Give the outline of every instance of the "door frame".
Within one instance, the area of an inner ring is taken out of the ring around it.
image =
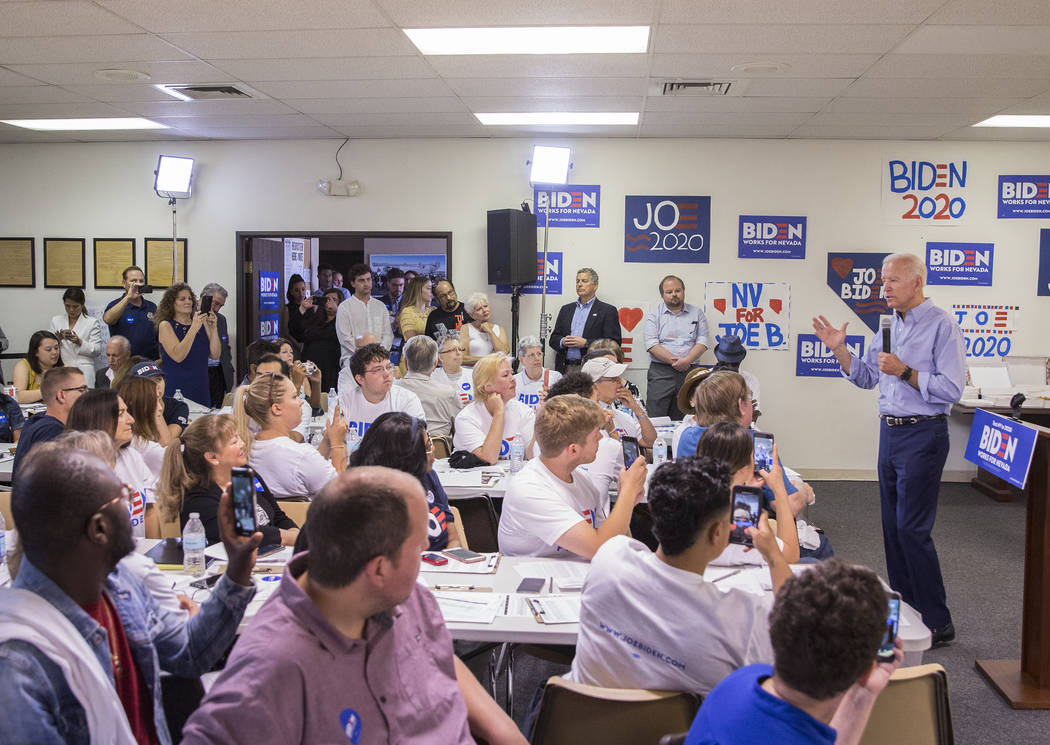
[[[451,279],[453,263],[453,250],[452,231],[419,231],[303,230],[238,230],[235,234],[235,269],[237,301],[236,313],[237,351],[235,358],[236,382],[238,383],[247,373],[247,366],[241,353],[247,346],[245,341],[248,336],[248,313],[241,313],[241,304],[251,293],[250,273],[244,271],[245,258],[248,242],[251,238],[307,238],[331,236],[370,238],[445,238],[447,250],[446,262],[447,274]],[[280,298],[280,305],[284,305],[284,298]]]

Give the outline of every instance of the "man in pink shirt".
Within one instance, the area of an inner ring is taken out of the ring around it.
[[[416,582],[421,552],[427,549],[427,502],[417,478],[382,467],[360,467],[339,475],[314,500],[304,530],[310,550],[295,557],[287,566],[280,585],[236,645],[221,676],[184,729],[183,743],[298,743],[349,742],[355,745],[386,743],[474,743],[473,734],[494,745],[525,745],[525,738],[452,651],[452,641],[432,594]]]

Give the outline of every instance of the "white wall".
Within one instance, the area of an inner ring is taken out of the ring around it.
[[[988,241],[996,243],[994,288],[931,287],[928,293],[942,307],[957,302],[1019,303],[1023,326],[1014,340],[1014,354],[1050,355],[1043,333],[1049,298],[1036,297],[1034,277],[1040,221],[995,219],[995,189],[999,173],[1046,173],[1050,146],[1034,143],[960,143],[715,140],[583,140],[575,142],[573,182],[602,185],[601,229],[553,229],[550,249],[564,251],[568,267],[591,265],[601,273],[600,297],[620,305],[655,300],[657,280],[670,270],[685,277],[689,299],[701,303],[705,280],[787,281],[792,285],[791,334],[810,331],[810,317],[819,312],[861,334],[867,329],[825,285],[827,251],[924,251],[924,240]],[[42,290],[42,240],[45,236],[86,237],[89,287],[93,237],[136,237],[141,261],[143,237],[171,232],[167,204],[152,193],[152,172],[159,152],[197,157],[199,166],[194,198],[179,203],[179,234],[189,239],[189,280],[196,288],[211,280],[235,289],[234,240],[236,230],[308,232],[312,230],[453,231],[454,279],[462,296],[485,285],[485,210],[515,207],[531,194],[525,165],[531,140],[364,141],[350,142],[341,155],[346,176],[362,182],[362,196],[348,199],[320,196],[315,181],[334,176],[336,141],[207,142],[0,146],[0,234],[37,237],[37,290],[0,289],[0,321],[16,350],[60,308],[60,290]],[[786,462],[810,474],[871,476],[876,448],[876,396],[838,380],[794,377],[794,342],[790,352],[752,352],[744,365],[762,381],[763,427],[776,433]],[[623,264],[623,198],[625,194],[712,195],[712,260],[708,265]],[[888,227],[881,216],[881,175],[887,158],[968,159],[971,220],[965,228]],[[808,215],[807,261],[737,260],[737,221],[740,214]],[[972,469],[960,457],[966,428],[956,425],[948,470],[957,479]],[[538,297],[524,296],[522,334],[537,331]],[[488,287],[498,322],[509,324],[509,299]],[[567,295],[550,303],[549,311],[573,297],[571,281],[566,283]],[[89,302],[117,296],[88,290]]]

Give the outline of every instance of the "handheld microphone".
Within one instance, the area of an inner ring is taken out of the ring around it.
[[[882,351],[889,354],[891,350],[891,334],[892,316],[882,315],[880,318],[880,326],[882,334]]]

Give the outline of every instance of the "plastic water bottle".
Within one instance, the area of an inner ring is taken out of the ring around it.
[[[333,422],[335,407],[338,401],[338,396],[336,388],[333,387],[328,390],[328,401],[327,422],[329,425]]]
[[[178,401],[184,401],[184,398],[181,389],[177,388],[174,393],[173,398]]]
[[[347,457],[349,458],[358,448],[360,444],[360,436],[354,424],[351,424],[347,431],[346,440],[346,445]]]
[[[205,530],[197,512],[191,514],[182,533],[182,543],[184,555],[184,572],[199,577],[205,573],[206,563],[204,551],[206,546],[206,539]]]
[[[653,461],[654,465],[659,466],[667,461],[667,445],[665,441],[662,437],[659,437],[654,444],[653,453]]]
[[[510,474],[517,474],[523,467],[525,448],[525,444],[521,433],[517,433],[512,440],[510,444]]]
[[[5,566],[7,561],[6,540],[6,522],[2,513],[0,513],[0,566]]]

